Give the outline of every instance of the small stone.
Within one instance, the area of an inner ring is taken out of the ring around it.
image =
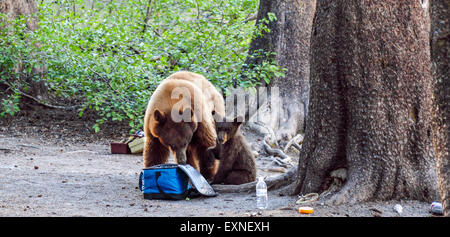
[[[399,204],[396,204],[394,207],[394,209],[397,213],[401,215],[403,211],[403,207]]]
[[[38,166],[34,166],[35,171],[36,170],[40,168]]]

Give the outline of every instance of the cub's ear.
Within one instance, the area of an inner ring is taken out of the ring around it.
[[[211,113],[215,122],[223,122],[224,118],[222,118],[220,114],[219,114],[214,110],[213,109]]]
[[[157,122],[161,123],[165,122],[166,118],[165,115],[158,110],[155,110],[154,113],[154,118]]]
[[[233,122],[236,126],[240,126],[244,121],[244,118],[241,116],[237,116],[239,117],[234,118]]]

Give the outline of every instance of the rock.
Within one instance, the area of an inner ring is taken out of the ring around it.
[[[397,213],[401,215],[403,211],[403,207],[399,204],[396,204],[394,207],[394,209]]]

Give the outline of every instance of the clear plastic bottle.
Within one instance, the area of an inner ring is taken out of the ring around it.
[[[266,209],[268,205],[267,187],[265,182],[264,181],[264,177],[259,177],[258,180],[256,187],[257,204],[257,208],[260,209]]]

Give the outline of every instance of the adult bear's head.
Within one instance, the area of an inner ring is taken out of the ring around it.
[[[154,127],[154,131],[156,136],[162,144],[168,148],[172,153],[175,157],[178,164],[186,164],[187,159],[186,156],[186,151],[188,146],[192,139],[194,134],[197,129],[197,123],[192,120],[193,110],[189,108],[181,112],[180,110],[179,117],[173,115],[175,114],[164,113],[159,110],[154,110],[153,117],[156,123]]]

